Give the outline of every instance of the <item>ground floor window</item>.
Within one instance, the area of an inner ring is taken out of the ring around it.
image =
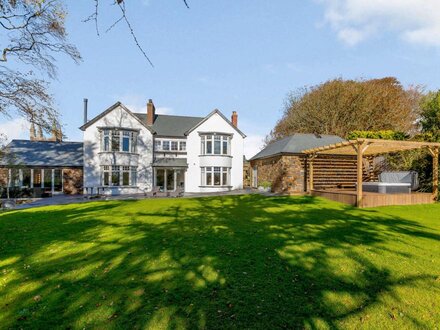
[[[201,167],[201,186],[230,186],[230,168],[224,167]]]
[[[102,186],[135,186],[137,183],[137,171],[136,167],[132,166],[115,166],[104,165],[102,168]]]

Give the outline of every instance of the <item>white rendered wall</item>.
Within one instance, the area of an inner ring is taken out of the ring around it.
[[[101,165],[137,166],[137,188],[133,188],[113,187],[108,190],[114,194],[137,193],[147,190],[151,190],[152,186],[152,182],[153,138],[151,132],[135,118],[121,107],[117,107],[105,116],[94,123],[84,131],[84,187],[94,187],[101,186]],[[139,130],[137,141],[137,150],[136,154],[132,154],[123,152],[101,152],[101,145],[99,127],[117,127],[121,129],[125,128],[130,129]]]
[[[220,116],[219,114],[215,113],[207,120],[188,135],[187,142],[187,153],[188,167],[185,178],[185,192],[216,192],[220,191],[242,189],[243,187],[243,166],[244,140],[240,133]],[[201,150],[201,144],[200,133],[212,133],[221,133],[232,134],[231,145],[231,156],[222,156],[218,155],[200,156]],[[201,165],[206,166],[215,166],[226,167],[231,166],[231,188],[217,187],[200,187],[201,183]]]

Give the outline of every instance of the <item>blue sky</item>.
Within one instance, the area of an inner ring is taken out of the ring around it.
[[[405,85],[424,85],[428,89],[440,89],[440,1],[389,0],[385,3],[379,0],[362,1],[358,0],[279,0],[275,1],[259,0],[189,0],[190,10],[186,9],[180,0],[127,0],[128,15],[139,39],[154,64],[151,68],[132,41],[126,26],[121,23],[108,33],[104,32],[118,17],[117,7],[110,5],[111,1],[101,0],[99,23],[101,35],[97,37],[93,23],[81,22],[94,11],[93,0],[68,1],[69,15],[67,25],[71,41],[79,48],[84,60],[79,66],[67,58],[58,58],[59,73],[51,88],[61,113],[68,140],[81,140],[83,134],[78,128],[82,123],[82,101],[85,96],[89,99],[89,117],[93,117],[119,100],[137,112],[146,111],[145,102],[152,97],[160,112],[169,114],[203,116],[218,107],[228,117],[233,110],[239,112],[239,126],[247,134],[246,153],[248,157],[257,152],[262,140],[281,116],[284,100],[287,93],[303,86],[316,84],[336,77],[351,78],[371,78],[395,76]],[[19,120],[5,122],[3,117],[0,130],[12,137],[29,137]]]

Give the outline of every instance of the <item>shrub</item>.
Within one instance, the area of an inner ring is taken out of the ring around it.
[[[405,140],[409,138],[409,135],[403,132],[390,130],[372,131],[365,131],[358,130],[350,132],[347,136],[347,139],[351,140],[359,138],[377,139],[392,140]]]

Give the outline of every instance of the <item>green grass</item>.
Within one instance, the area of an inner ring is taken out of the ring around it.
[[[250,195],[212,198],[98,202],[64,206],[47,207],[0,214],[0,328],[57,328],[90,329],[135,328],[139,329],[230,328],[272,329],[277,328],[335,329],[385,329],[434,328],[440,326],[440,204],[408,207],[394,207],[360,210],[322,199],[309,197],[268,197]]]

